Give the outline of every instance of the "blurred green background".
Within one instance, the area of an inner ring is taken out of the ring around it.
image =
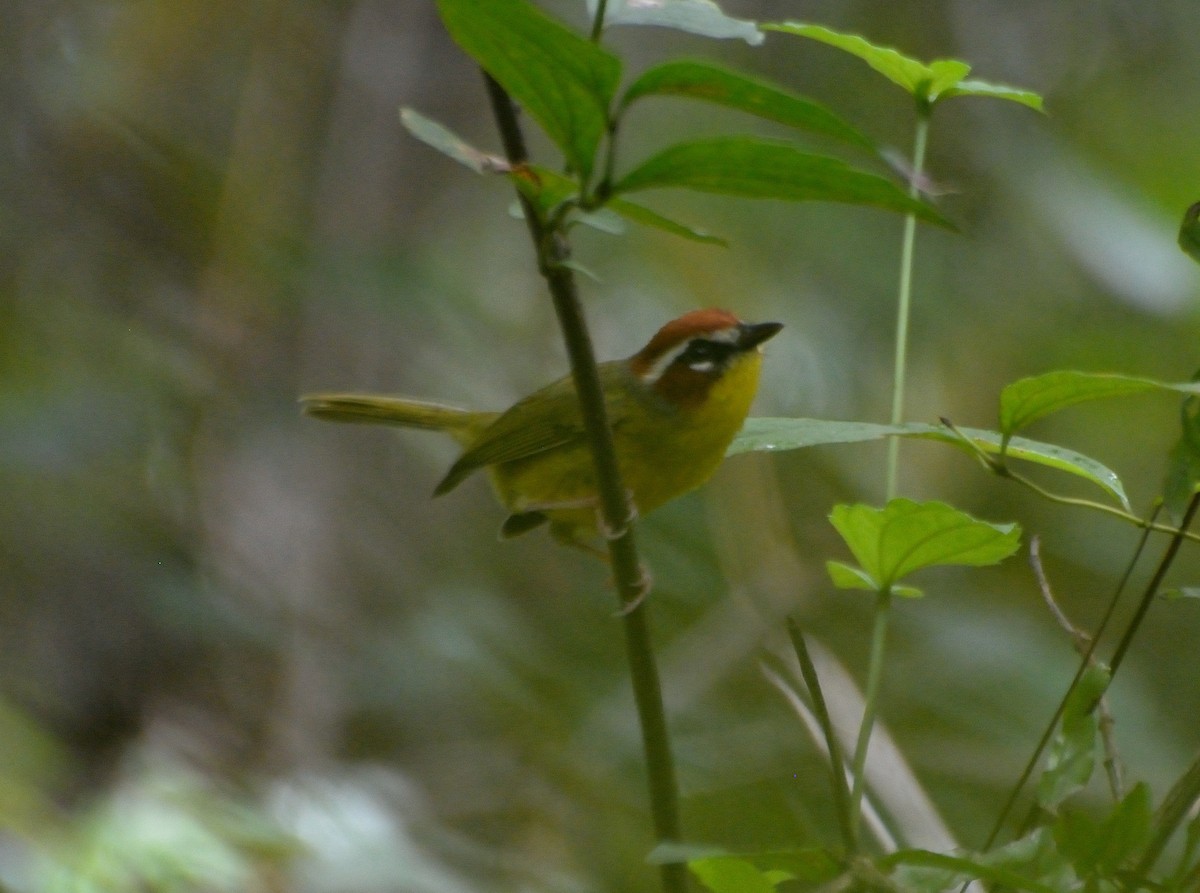
[[[500,544],[498,511],[482,478],[435,502],[428,495],[455,451],[435,435],[327,425],[299,417],[295,397],[313,389],[376,390],[497,408],[567,370],[554,319],[505,181],[477,177],[404,134],[396,110],[408,104],[489,150],[498,147],[478,73],[448,39],[428,1],[10,0],[0,6],[0,195],[0,889],[405,891],[653,889],[640,752],[607,570],[536,535]],[[726,0],[726,12],[756,19],[799,18],[857,32],[923,58],[963,57],[980,77],[1044,93],[1048,117],[1008,103],[957,99],[936,111],[928,166],[960,235],[922,228],[918,243],[909,418],[993,427],[997,391],[1014,378],[1064,366],[1186,380],[1198,366],[1200,271],[1173,244],[1182,210],[1200,197],[1200,5],[1191,0],[953,0],[826,2]],[[843,555],[825,518],[834,501],[881,499],[883,448],[869,445],[736,458],[706,487],[645,519],[638,536],[656,579],[652,616],[676,742],[688,838],[739,850],[835,840],[822,762],[796,715],[763,674],[764,663],[786,675],[781,619],[790,612],[861,681],[871,619],[868,599],[831,590],[822,562]],[[575,257],[601,280],[582,282],[599,355],[628,355],[665,319],[711,304],[788,326],[771,345],[756,414],[884,421],[888,412],[900,218],[873,209],[746,202],[663,193],[648,203],[731,239],[722,250],[651,232],[578,233]],[[1074,669],[1070,643],[1046,611],[1025,562],[921,580],[931,597],[898,605],[882,717],[930,798],[964,845],[978,843]],[[939,499],[1042,536],[1045,567],[1066,612],[1093,625],[1137,538],[1120,523],[1034,501],[942,446],[904,445],[904,494]],[[606,39],[633,72],[668,56],[701,56],[781,81],[825,103],[884,144],[908,151],[914,118],[907,98],[860,63],[823,46],[773,35],[759,48],[654,29],[614,29]],[[1112,696],[1121,753],[1160,797],[1200,744],[1194,603],[1157,604]],[[1030,432],[1090,454],[1118,470],[1139,510],[1156,495],[1179,416],[1174,399],[1153,397],[1078,408]],[[629,119],[626,162],[688,134],[779,131],[731,112],[658,99]],[[556,0],[545,7],[581,26],[583,2]],[[1175,582],[1195,583],[1200,564],[1185,555]]]

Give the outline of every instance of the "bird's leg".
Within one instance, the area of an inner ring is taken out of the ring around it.
[[[620,610],[616,612],[615,616],[623,618],[639,608],[651,591],[653,584],[653,577],[648,567],[643,563],[639,561],[638,567],[639,575],[636,585],[636,593],[632,599],[624,603]]]
[[[640,516],[634,500],[632,491],[626,489],[626,505],[628,509],[628,516],[615,528],[610,526],[605,517],[602,507],[596,505],[596,517],[597,530],[604,539],[608,541],[616,540],[625,535],[629,528]]]

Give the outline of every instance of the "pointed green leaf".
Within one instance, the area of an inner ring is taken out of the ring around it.
[[[1178,242],[1182,250],[1194,260],[1200,263],[1200,201],[1187,208],[1179,231]]]
[[[401,123],[416,138],[469,168],[477,173],[487,173],[506,172],[511,169],[506,160],[500,157],[488,154],[474,147],[436,121],[432,120],[409,108],[401,108],[400,113]]]
[[[1068,797],[1086,784],[1094,770],[1097,728],[1095,705],[1108,686],[1110,675],[1106,667],[1097,663],[1086,670],[1067,701],[1060,727],[1047,753],[1046,766],[1038,782],[1037,800],[1042,807],[1053,812]]]
[[[800,22],[789,21],[776,23],[765,23],[760,26],[765,30],[771,30],[808,38],[833,46],[861,59],[876,71],[914,96],[918,96],[921,85],[931,83],[934,75],[928,66],[891,48],[876,45],[858,35],[842,33],[822,26]]]
[[[935,60],[927,64],[901,53],[893,48],[876,45],[858,35],[842,33],[822,26],[799,22],[762,23],[761,28],[813,39],[831,45],[863,60],[872,68],[922,102],[932,104],[939,100],[956,96],[982,96],[1014,101],[1038,110],[1042,109],[1042,97],[1029,91],[975,80],[965,80],[971,69],[967,63],[954,59]]]
[[[1068,407],[1091,400],[1124,396],[1156,390],[1172,390],[1187,394],[1200,394],[1200,382],[1178,383],[1166,383],[1147,378],[1105,373],[1094,373],[1066,370],[1059,370],[1019,380],[1005,387],[1000,396],[1000,429],[1007,436],[1048,415]]]
[[[1044,112],[1043,97],[1034,92],[1009,86],[973,79],[959,81],[956,86],[948,88],[944,93],[942,98],[948,98],[956,96],[971,96],[988,97],[1007,100],[1026,106],[1036,111]]]
[[[802,418],[785,418],[753,417],[747,419],[727,451],[727,456],[754,451],[783,451],[816,446],[874,441],[893,435],[903,435],[912,433],[909,426],[900,425],[896,426],[874,423]],[[924,431],[935,431],[931,425],[915,426]]]
[[[690,861],[689,867],[693,874],[713,893],[775,893],[775,886],[767,876],[750,862],[742,858],[731,856],[718,856]]]
[[[765,38],[753,21],[738,19],[725,15],[713,0],[609,0],[605,14],[605,25],[647,25],[667,27],[707,37],[722,39],[734,38],[741,39],[752,45],[760,45]],[[598,0],[587,0],[588,15],[594,18]]]
[[[961,83],[971,70],[971,65],[955,59],[935,60],[928,64],[929,78],[927,82],[920,87],[923,91],[922,96],[931,102],[941,98]]]
[[[564,154],[571,168],[586,177],[591,171],[597,146],[607,127],[607,113],[620,78],[620,60],[596,44],[574,33],[524,0],[437,0],[437,8],[450,35],[535,119]]]
[[[970,447],[944,427],[913,423],[895,426],[870,423],[796,418],[749,418],[729,448],[726,455],[752,451],[780,451],[816,446],[870,441],[892,436],[938,440],[970,452]],[[1101,463],[1068,449],[1015,436],[1008,443],[1006,457],[1032,462],[1081,477],[1100,487],[1127,510],[1129,503],[1118,476]],[[991,455],[1000,454],[1001,435],[996,432],[961,427],[957,432],[970,438],[976,448]]]
[[[934,501],[921,503],[906,499],[893,499],[882,509],[860,504],[835,506],[830,519],[868,577],[879,584],[880,589],[889,588],[907,575],[924,568],[949,565],[982,566],[997,563],[1012,554],[1019,547],[1020,529],[1016,524],[995,525],[978,520],[946,504]]]
[[[678,144],[660,152],[624,176],[613,188],[614,194],[659,188],[683,188],[742,197],[796,201],[817,200],[874,205],[890,210],[914,213],[924,220],[949,227],[949,222],[929,206],[913,199],[892,182],[880,176],[855,169],[837,159],[804,153],[785,143],[755,138],[734,136],[713,138]]]
[[[617,198],[608,200],[607,207],[627,219],[639,224],[655,228],[692,241],[722,246],[727,246],[728,242],[722,238],[666,217],[641,205]]]
[[[679,96],[715,103],[793,127],[827,135],[870,149],[874,148],[873,142],[855,128],[818,103],[778,86],[706,62],[682,60],[667,62],[647,70],[631,84],[621,100],[622,109],[638,100],[650,96]]]

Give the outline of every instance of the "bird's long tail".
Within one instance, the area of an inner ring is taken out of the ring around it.
[[[482,413],[446,405],[403,398],[356,394],[330,393],[317,393],[299,398],[305,414],[325,420],[353,423],[384,424],[406,427],[445,431],[461,442],[468,442],[496,417],[496,413]]]

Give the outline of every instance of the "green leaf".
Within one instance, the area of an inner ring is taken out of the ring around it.
[[[974,79],[960,81],[956,86],[948,88],[943,94],[943,98],[949,98],[955,96],[973,96],[997,98],[1015,102],[1026,106],[1036,111],[1044,112],[1044,105],[1043,98],[1037,93],[1005,85],[1001,85]]]
[[[927,221],[950,227],[948,221],[928,205],[912,198],[890,181],[880,176],[855,169],[838,159],[804,153],[785,143],[751,137],[734,136],[712,138],[683,143],[667,148],[627,174],[612,188],[615,194],[658,188],[683,188],[742,197],[796,201],[817,200],[874,205],[890,210],[914,214]]]
[[[890,588],[905,576],[923,568],[951,565],[980,566],[995,564],[1012,554],[1019,547],[1020,529],[1016,524],[995,525],[978,520],[946,504],[934,501],[921,503],[906,499],[893,499],[882,509],[860,504],[835,506],[830,519],[865,573],[880,591]]]
[[[870,441],[896,436],[943,441],[971,454],[972,448],[945,427],[918,423],[909,423],[897,426],[870,423],[796,418],[749,418],[727,451],[727,455],[753,451],[779,451],[816,446]],[[1055,445],[1014,437],[1009,442],[1005,455],[1009,458],[1032,462],[1081,477],[1100,487],[1128,510],[1129,503],[1118,476],[1104,465],[1079,453]],[[957,432],[968,437],[977,449],[992,455],[1000,454],[1001,435],[995,432],[960,427]]]
[[[1082,788],[1090,778],[1094,769],[1097,731],[1098,726],[1094,707],[1107,688],[1110,676],[1106,667],[1100,663],[1088,668],[1068,698],[1059,730],[1051,744],[1047,754],[1046,766],[1039,780],[1036,798],[1042,807],[1052,812],[1069,796]]]
[[[1178,243],[1181,249],[1194,260],[1200,263],[1200,201],[1190,206],[1185,213],[1179,230]]]
[[[973,80],[965,80],[971,69],[967,63],[953,59],[934,60],[927,65],[892,48],[876,45],[858,35],[842,33],[822,26],[799,22],[762,23],[763,29],[809,38],[831,45],[861,59],[886,78],[899,86],[919,101],[931,105],[941,99],[957,96],[985,96],[1013,101],[1041,110],[1041,97],[1029,91]]]
[[[742,858],[731,856],[717,856],[690,861],[689,867],[693,874],[713,893],[775,893],[775,885],[768,876],[750,862]]]
[[[1111,878],[1121,866],[1143,847],[1149,838],[1151,827],[1151,801],[1149,789],[1144,783],[1139,783],[1120,801],[1109,815],[1102,819],[1094,819],[1079,811],[1064,811],[1053,827],[1054,837],[1063,855],[1067,857],[1081,877]]]
[[[1187,394],[1200,394],[1200,382],[1170,384],[1147,378],[1106,373],[1094,373],[1066,370],[1058,370],[1040,375],[1021,379],[1005,387],[1000,396],[1000,429],[1007,436],[1050,414],[1086,401],[1130,395],[1155,390],[1172,390]]]
[[[727,246],[728,242],[722,238],[671,219],[664,216],[643,206],[623,199],[615,198],[607,201],[607,207],[627,219],[639,224],[655,228],[697,242],[722,246]]]
[[[755,22],[726,16],[713,0],[639,0],[635,3],[628,0],[608,0],[604,25],[649,25],[667,27],[707,37],[722,39],[735,38],[741,39],[752,45],[760,45],[764,39]],[[590,17],[594,18],[598,0],[588,0],[587,7]]]
[[[537,121],[564,154],[571,168],[586,178],[592,169],[597,146],[607,127],[607,113],[620,79],[620,60],[596,44],[576,34],[524,0],[437,0],[437,8],[450,35],[469,54]]]
[[[667,62],[647,70],[631,84],[621,100],[622,109],[648,96],[679,96],[715,103],[793,127],[831,136],[870,149],[875,149],[873,142],[859,131],[820,104],[778,86],[706,62],[681,60]]]
[[[813,39],[840,49],[863,60],[873,69],[914,96],[918,96],[921,85],[932,81],[933,75],[930,67],[892,48],[875,45],[859,35],[842,33],[822,26],[793,21],[774,23],[764,23],[761,27],[765,29]],[[968,65],[962,76],[970,71]]]
[[[1182,520],[1188,504],[1200,487],[1200,397],[1188,396],[1181,403],[1181,437],[1171,450],[1163,490],[1164,505],[1171,517],[1178,523]]]
[[[484,152],[472,146],[439,123],[422,115],[411,108],[402,108],[399,113],[402,124],[413,136],[474,171],[481,174],[488,173],[507,172],[512,169],[505,159]]]

